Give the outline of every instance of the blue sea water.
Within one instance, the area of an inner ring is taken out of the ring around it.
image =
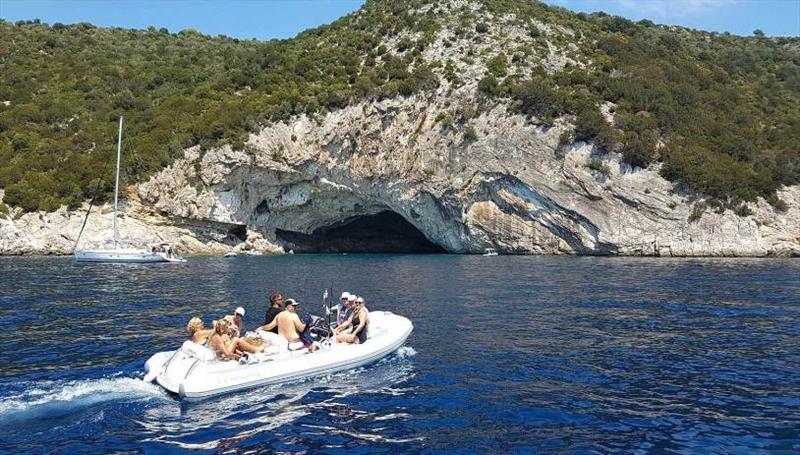
[[[298,255],[281,257],[195,258],[185,264],[145,265],[77,265],[69,258],[0,258],[0,452],[19,453],[195,452],[380,453],[791,453],[800,452],[800,264],[797,260],[600,258],[421,255]],[[191,316],[218,317],[238,306],[246,307],[246,328],[262,322],[266,294],[276,290],[301,300],[312,310],[319,307],[321,289],[331,286],[365,295],[371,308],[390,310],[413,319],[415,329],[404,348],[375,364],[351,371],[278,386],[264,387],[196,403],[182,403],[141,379],[143,363],[153,352],[177,347],[184,339],[183,327]]]

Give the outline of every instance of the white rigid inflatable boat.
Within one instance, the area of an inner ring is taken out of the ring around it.
[[[187,400],[197,400],[238,390],[327,374],[354,368],[371,363],[394,352],[402,346],[414,328],[409,319],[386,311],[374,311],[369,313],[368,339],[362,344],[341,344],[331,340],[322,342],[320,349],[312,353],[305,348],[292,351],[284,349],[268,349],[263,353],[250,356],[243,361],[219,360],[210,349],[187,340],[179,350],[155,353],[145,364],[146,380],[154,380],[165,389]]]

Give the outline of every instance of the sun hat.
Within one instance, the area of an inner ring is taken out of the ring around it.
[[[245,315],[245,311],[243,307],[237,307],[235,311],[235,314],[240,314],[238,315],[244,316]]]
[[[350,295],[351,295],[350,293],[345,291],[345,292],[342,293],[340,299],[349,299]]]

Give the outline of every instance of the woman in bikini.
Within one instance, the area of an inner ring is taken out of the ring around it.
[[[352,344],[362,344],[367,340],[368,334],[369,314],[365,304],[365,299],[362,297],[358,297],[355,302],[350,318],[341,325],[337,326],[335,330],[337,342]],[[349,328],[353,328],[349,333],[344,331]]]
[[[188,323],[186,329],[190,336],[191,341],[205,347],[209,347],[209,338],[214,333],[214,329],[205,329],[203,321],[198,317],[192,317]]]
[[[247,341],[238,337],[231,338],[228,334],[230,323],[225,319],[221,319],[214,322],[214,333],[210,338],[210,348],[216,352],[218,356],[224,359],[239,359],[242,352],[256,353],[263,351],[266,346],[263,344],[256,346]]]

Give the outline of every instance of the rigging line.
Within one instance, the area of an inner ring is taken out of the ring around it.
[[[95,200],[96,199],[92,198],[85,217],[80,231],[74,246],[73,249],[73,254],[77,247],[88,220],[88,217],[94,204]]]

